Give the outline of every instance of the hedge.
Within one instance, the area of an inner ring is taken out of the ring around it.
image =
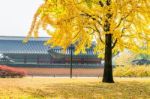
[[[24,70],[16,68],[11,67],[4,65],[0,65],[0,78],[19,78],[17,77],[21,78],[27,75],[27,72]]]

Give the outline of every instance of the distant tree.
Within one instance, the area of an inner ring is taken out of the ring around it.
[[[138,55],[137,53],[133,53],[129,51],[126,50],[126,51],[121,52],[119,55],[114,58],[115,65],[121,65],[119,66],[126,65],[132,65],[132,61],[135,60]]]
[[[138,53],[136,57],[132,62],[132,64],[135,65],[135,64],[138,65],[150,65],[150,55],[141,53],[139,53],[139,55]]]
[[[46,0],[39,8],[35,14],[29,34],[26,40],[26,42],[33,33],[35,37],[38,37],[38,31],[41,27],[49,34],[51,38],[46,43],[52,46],[61,46],[64,50],[73,43],[75,45],[76,53],[77,54],[81,52],[85,53],[85,47],[90,47],[94,39],[96,43],[95,52],[98,52],[100,56],[104,56],[105,64],[103,79],[103,82],[112,83],[114,82],[112,72],[112,53],[115,53],[119,51],[123,51],[126,48],[137,52],[146,53],[145,49],[141,48],[146,46],[148,51],[146,52],[150,53],[150,48],[147,47],[150,45],[150,0]],[[50,27],[54,27],[56,30],[51,32]]]
[[[148,65],[150,64],[150,55],[141,53],[134,53],[130,51],[126,50],[122,52],[114,58],[115,65],[145,65],[143,64]]]
[[[150,60],[150,55],[146,54],[142,54],[142,53],[138,55],[137,58],[137,59],[141,59]]]

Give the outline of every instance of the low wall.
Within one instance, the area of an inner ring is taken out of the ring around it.
[[[26,70],[28,73],[28,75],[33,76],[54,76],[52,77],[61,76],[70,76],[70,68],[37,68],[21,67],[16,67],[19,68]],[[80,76],[91,77],[89,76],[94,77],[102,76],[103,74],[103,68],[73,68],[72,71],[73,76],[77,77]]]

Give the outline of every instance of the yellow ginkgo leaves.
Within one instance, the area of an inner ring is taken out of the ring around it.
[[[86,53],[85,52],[85,47],[90,47],[93,41],[95,41],[96,46],[95,47],[95,52],[102,53],[104,52],[105,44],[105,35],[109,33],[113,34],[113,38],[112,45],[116,43],[113,51],[115,52],[124,50],[126,48],[139,52],[139,51],[144,52],[150,52],[150,0],[109,0],[111,1],[109,5],[107,4],[106,0],[50,0],[45,0],[45,3],[41,5],[35,14],[31,28],[29,32],[28,39],[33,33],[35,37],[38,37],[38,31],[41,27],[42,28],[49,34],[50,38],[47,42],[46,44],[48,44],[52,46],[60,46],[65,49],[73,43],[76,47],[76,54],[82,52]],[[105,31],[106,27],[105,23],[108,21],[110,28],[107,32]],[[55,31],[50,31],[49,26],[55,27]]]

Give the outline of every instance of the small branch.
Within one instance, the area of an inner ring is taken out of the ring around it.
[[[112,49],[115,47],[118,41],[117,37],[116,39],[112,46]],[[127,28],[123,28],[122,31],[123,34],[124,32],[124,30]],[[120,38],[124,36],[123,35],[122,33],[120,37]]]
[[[121,24],[124,19],[125,19],[132,13],[133,9],[127,14],[127,15],[121,18],[118,24],[113,31],[117,29]]]
[[[100,32],[96,25],[95,24],[95,28],[99,35],[99,38],[102,43],[105,44],[103,40],[102,39]]]
[[[117,43],[118,40],[116,39],[112,46],[112,50],[114,48]]]
[[[94,17],[96,15],[91,15],[83,11],[82,10],[82,14],[79,15],[84,16],[85,16],[90,18],[95,21],[100,25],[102,25],[101,22]],[[98,16],[95,17],[100,18],[98,19],[102,20],[102,18]]]
[[[80,31],[80,29],[75,36],[74,35],[73,39],[77,37],[79,35]]]
[[[97,32],[95,29],[89,26],[90,27],[85,27],[93,30],[91,34],[90,32],[90,35],[94,34],[94,32]]]
[[[119,27],[123,20],[123,18],[121,18],[118,24],[113,31],[117,29]]]

